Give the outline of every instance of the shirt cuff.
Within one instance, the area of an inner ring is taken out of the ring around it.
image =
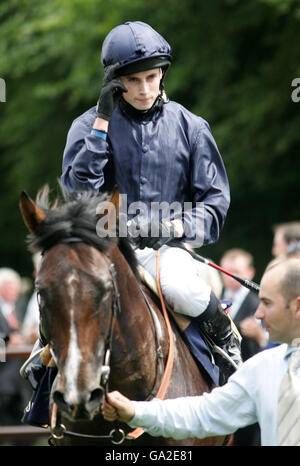
[[[91,134],[95,135],[105,140],[106,140],[107,137],[107,133],[106,132],[94,129],[92,129]]]
[[[134,406],[135,414],[134,416],[128,424],[130,427],[134,428],[139,427],[143,427],[148,428],[155,423],[155,417],[156,411],[152,405],[156,403],[160,400],[154,398],[152,401],[132,401]]]

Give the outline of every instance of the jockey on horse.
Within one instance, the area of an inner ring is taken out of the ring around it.
[[[84,191],[110,191],[116,183],[121,194],[126,194],[128,208],[138,205],[140,212],[129,220],[127,235],[133,237],[138,262],[155,278],[156,249],[160,249],[160,274],[161,286],[165,299],[175,312],[190,317],[192,326],[202,332],[229,355],[237,367],[241,364],[240,346],[238,337],[232,329],[230,320],[210,287],[198,274],[194,259],[185,251],[170,245],[170,240],[189,242],[196,248],[217,241],[226,216],[230,201],[228,181],[224,165],[208,124],[204,119],[191,113],[181,105],[167,99],[164,89],[164,79],[171,62],[171,48],[164,38],[148,25],[142,22],[128,22],[114,28],[103,42],[101,59],[104,70],[104,81],[97,105],[88,110],[74,121],[68,134],[63,160],[62,183],[69,192]],[[223,384],[235,369],[226,359],[220,358],[217,363],[223,376]],[[157,217],[157,205],[170,207],[163,212]],[[170,210],[174,205],[180,208],[170,217]]]

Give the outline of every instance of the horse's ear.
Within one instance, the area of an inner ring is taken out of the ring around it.
[[[119,190],[117,186],[115,186],[111,196],[108,200],[100,202],[97,206],[96,213],[99,217],[99,220],[97,222],[97,227],[99,231],[105,231],[116,232],[117,224],[117,219],[119,211],[120,205],[120,197]]]
[[[116,227],[117,217],[119,212],[120,204],[120,194],[119,189],[117,185],[115,185],[110,199],[108,202],[108,210],[107,208],[108,213],[107,222],[104,227],[105,230],[109,230],[113,229],[115,231]]]
[[[26,225],[30,232],[34,233],[38,227],[40,223],[44,220],[46,216],[46,212],[37,206],[33,200],[23,191],[20,197],[20,208],[24,221],[25,225]]]
[[[120,207],[120,194],[119,189],[117,185],[115,185],[113,190],[112,195],[109,202],[113,204],[115,208],[115,212],[118,214]]]

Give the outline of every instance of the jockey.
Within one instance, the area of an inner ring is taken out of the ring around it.
[[[181,242],[191,242],[194,248],[217,241],[226,216],[230,201],[228,181],[223,162],[207,122],[202,118],[191,113],[180,104],[168,100],[164,91],[164,79],[172,59],[170,46],[163,37],[148,25],[142,22],[128,22],[112,29],[103,42],[101,60],[104,70],[104,81],[97,105],[75,119],[69,131],[63,159],[62,183],[69,192],[88,190],[109,192],[116,183],[121,194],[126,194],[128,210],[132,215],[132,206],[138,206],[139,210],[128,223],[128,235],[134,237],[138,262],[155,278],[156,249],[160,248],[160,276],[162,290],[165,298],[175,311],[197,321],[199,325],[233,360],[239,366],[241,361],[239,340],[232,330],[230,321],[208,284],[198,276],[194,260],[186,251],[166,244],[175,237]],[[224,360],[221,369],[227,378],[235,369]],[[162,209],[157,217],[157,205]],[[170,206],[175,212],[170,216]]]
[[[210,287],[197,272],[197,265],[188,252],[169,244],[175,237],[177,241],[190,243],[194,248],[217,241],[226,216],[230,200],[228,181],[223,162],[207,122],[200,117],[193,114],[179,104],[167,99],[164,89],[164,79],[172,59],[170,46],[161,35],[144,22],[128,22],[113,28],[104,41],[102,48],[101,61],[104,68],[104,81],[97,104],[76,119],[69,130],[63,158],[62,183],[69,192],[91,190],[95,192],[111,190],[117,184],[121,195],[125,195],[129,217],[126,234],[134,239],[137,260],[155,278],[156,250],[160,249],[160,277],[162,291],[166,300],[175,312],[188,316],[198,329],[198,334],[202,331],[229,355],[237,367],[241,362],[239,339],[232,329],[230,320]],[[225,358],[217,362],[225,381],[235,369]],[[28,366],[27,377],[31,370]]]

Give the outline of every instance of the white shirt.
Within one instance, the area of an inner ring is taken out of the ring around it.
[[[261,429],[261,443],[265,446],[277,446],[277,403],[279,387],[283,376],[287,370],[288,357],[296,348],[283,344],[274,348],[262,351],[246,361],[237,372],[230,377],[228,383],[221,387],[217,387],[210,393],[205,393],[201,396],[194,397],[187,397],[161,401],[156,399],[150,402],[134,402],[135,415],[129,425],[133,427],[142,426],[148,434],[154,436],[171,437],[177,439],[194,437],[203,438],[211,436],[231,434],[239,428],[258,422]]]

